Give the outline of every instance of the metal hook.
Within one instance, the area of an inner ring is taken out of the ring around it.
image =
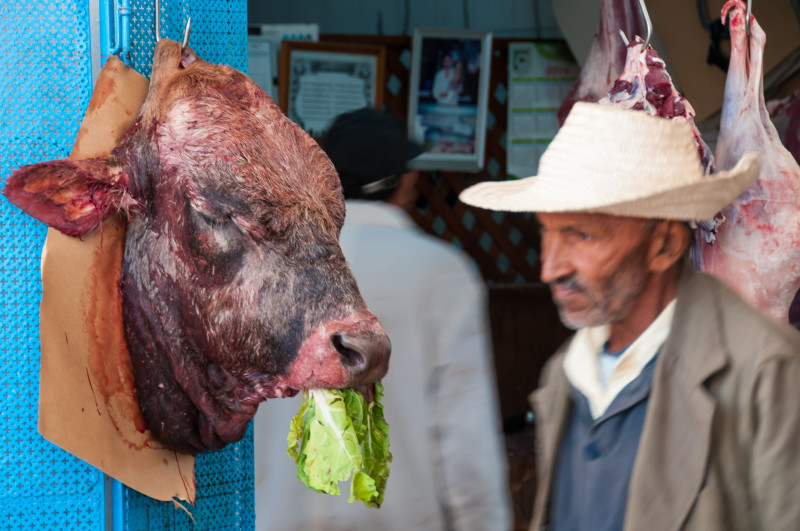
[[[642,49],[644,54],[650,42],[652,34],[652,25],[650,17],[647,8],[646,8],[644,0],[638,0],[645,20],[647,31],[647,36]]]
[[[160,29],[160,0],[155,0],[155,34],[156,42],[159,42],[161,40]],[[188,46],[188,42],[191,28],[191,17],[189,17],[186,26],[184,30],[183,40],[181,46],[181,50],[183,50]]]
[[[187,48],[191,27],[191,17],[189,17],[184,31],[184,35],[182,43],[181,48],[182,51]]]
[[[746,9],[746,22],[745,20],[746,34],[746,35],[749,40],[750,34],[750,26],[752,6],[752,0],[747,0]]]
[[[156,42],[159,42],[161,40],[160,31],[160,0],[155,0],[155,34]]]

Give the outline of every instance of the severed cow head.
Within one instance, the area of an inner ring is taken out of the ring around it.
[[[107,214],[120,210],[128,220],[121,284],[125,332],[131,355],[139,402],[148,428],[169,449],[192,454],[240,440],[260,401],[316,387],[338,388],[364,385],[382,378],[388,367],[390,343],[377,319],[366,307],[337,242],[344,217],[343,197],[335,169],[315,141],[288,119],[259,87],[243,74],[231,68],[207,63],[174,41],[161,40],[156,47],[149,93],[134,126],[107,159],[51,161],[21,168],[10,177],[4,191],[10,201],[44,223],[74,237],[97,228]]]

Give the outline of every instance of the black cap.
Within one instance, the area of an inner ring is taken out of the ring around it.
[[[400,176],[407,171],[406,163],[423,152],[422,146],[408,139],[404,128],[393,118],[389,115],[369,107],[365,107],[360,109],[341,114],[333,122],[323,142],[322,146],[334,165],[339,175],[346,198],[366,197],[396,187]]]

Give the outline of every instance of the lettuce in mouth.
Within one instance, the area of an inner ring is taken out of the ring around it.
[[[340,496],[339,482],[351,478],[349,503],[359,500],[369,507],[381,507],[392,457],[389,451],[388,425],[384,419],[381,401],[383,394],[382,384],[374,383],[374,399],[370,400],[356,389],[311,389],[303,392],[303,401],[299,412],[292,420],[287,440],[288,447],[287,451],[296,461],[298,478],[312,490]]]

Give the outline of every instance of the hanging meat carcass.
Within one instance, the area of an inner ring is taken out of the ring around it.
[[[640,110],[654,116],[687,121],[692,127],[700,158],[706,174],[714,173],[716,169],[712,152],[704,141],[694,122],[695,111],[687,99],[677,91],[666,69],[666,64],[649,44],[644,50],[645,42],[638,36],[628,46],[625,67],[606,97],[602,98],[598,103],[634,110]],[[717,225],[725,221],[719,213],[713,221],[698,221],[699,229],[708,241],[712,241]]]
[[[695,111],[687,100],[676,90],[668,73],[664,62],[650,45],[644,50],[644,41],[638,36],[627,46],[627,56],[623,71],[606,96],[598,102],[634,110],[642,110],[651,115],[671,119],[679,119],[689,122],[693,129],[699,152],[706,174],[716,172],[712,153],[702,138],[694,122]]]
[[[715,156],[717,166],[723,170],[731,168],[744,152],[753,151],[760,153],[762,169],[758,181],[722,212],[727,220],[718,229],[716,241],[710,244],[696,237],[695,250],[701,269],[722,278],[748,300],[783,322],[787,322],[789,307],[800,286],[800,167],[783,145],[766,109],[763,91],[763,53],[766,39],[763,30],[751,15],[749,44],[745,22],[746,5],[740,0],[730,0],[722,8],[722,20],[727,20],[731,38],[731,59],[725,88],[718,141]]]
[[[606,95],[623,70],[626,60],[626,46],[618,31],[623,30],[628,39],[646,34],[645,23],[637,0],[602,0],[598,30],[586,61],[575,84],[560,106],[557,115],[558,121],[561,125],[576,101],[596,102]]]

